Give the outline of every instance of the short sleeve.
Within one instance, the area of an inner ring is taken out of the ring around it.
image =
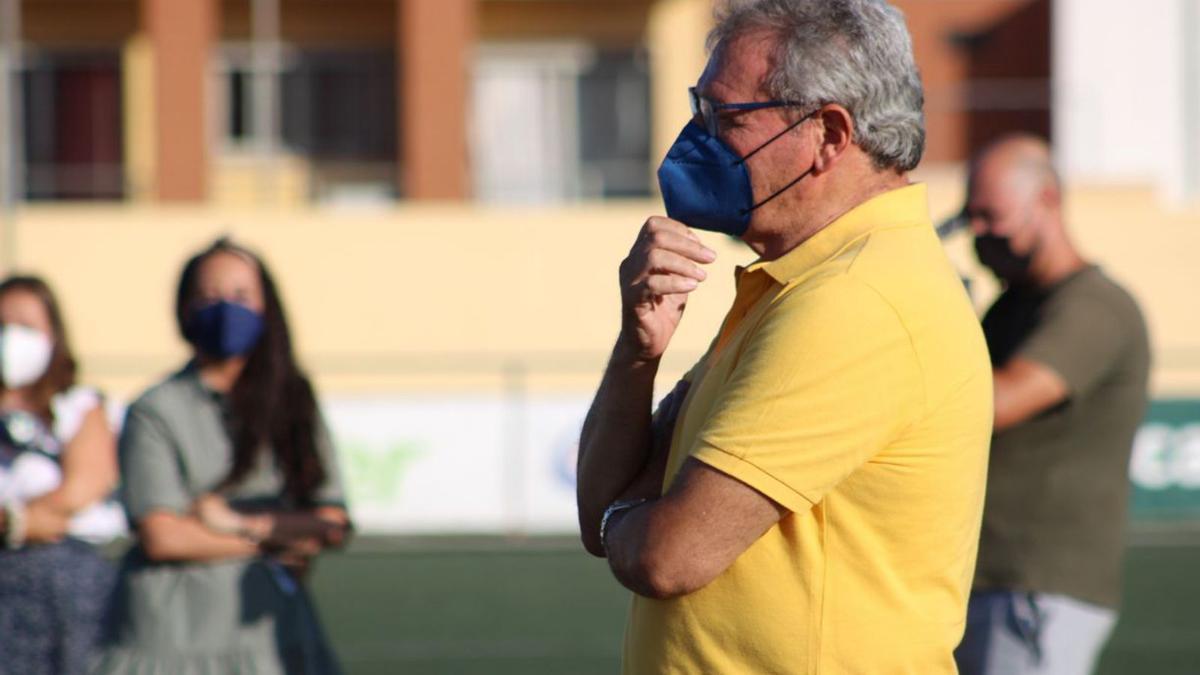
[[[104,399],[98,390],[81,386],[76,386],[55,396],[51,402],[54,418],[54,436],[64,443],[69,443],[77,435],[89,413],[94,409],[104,404]]]
[[[691,453],[695,458],[751,486],[791,511],[805,511],[899,436],[924,408],[924,391],[918,362],[909,333],[894,308],[876,290],[853,278],[842,275],[815,288],[795,291],[774,302],[747,343],[719,395]]]
[[[345,507],[346,503],[342,475],[332,437],[323,417],[319,420],[317,434],[317,448],[327,478],[317,491],[315,502],[320,505]]]
[[[1125,345],[1128,327],[1124,326],[1115,312],[1098,297],[1074,295],[1054,299],[1043,307],[1037,326],[1017,350],[1017,356],[1037,362],[1055,371],[1067,384],[1073,397],[1086,396],[1111,371]]]
[[[183,513],[189,509],[192,499],[184,482],[177,447],[163,421],[143,404],[136,403],[128,409],[120,439],[119,448],[122,500],[131,523],[135,524],[151,512],[161,510]]]

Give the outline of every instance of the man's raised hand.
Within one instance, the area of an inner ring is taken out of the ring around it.
[[[651,217],[645,223],[627,257],[620,265],[620,281],[622,297],[622,327],[621,340],[634,358],[644,361],[656,360],[662,356],[679,323],[689,295],[708,275],[700,265],[715,262],[716,253],[703,245],[698,237],[682,223],[663,217]]]

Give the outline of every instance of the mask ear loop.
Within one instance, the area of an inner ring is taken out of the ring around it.
[[[768,203],[785,192],[813,172],[816,165],[812,166],[792,181],[768,197],[746,209],[741,210],[742,214],[748,213]]]
[[[807,120],[820,111],[820,108],[805,115],[798,120],[767,140],[759,146],[743,157],[734,162],[735,165],[744,163],[756,154]]]
[[[739,214],[744,215],[753,211],[768,203],[785,192],[813,172],[815,168],[815,163],[789,183],[764,199],[746,209],[740,209]],[[744,157],[738,159],[735,165],[744,163],[750,158],[769,145],[819,112],[821,108],[817,109],[807,114],[766,141]]]

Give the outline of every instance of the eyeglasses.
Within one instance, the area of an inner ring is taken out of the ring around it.
[[[719,131],[719,111],[729,110],[745,112],[771,108],[801,106],[799,102],[780,100],[774,100],[758,102],[732,103],[718,103],[700,94],[696,86],[688,88],[693,116],[698,115],[708,134],[715,137]]]

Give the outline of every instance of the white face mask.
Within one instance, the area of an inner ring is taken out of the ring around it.
[[[50,338],[40,331],[26,326],[15,324],[0,325],[0,381],[6,389],[17,389],[36,382],[47,370],[53,353],[53,344]]]

